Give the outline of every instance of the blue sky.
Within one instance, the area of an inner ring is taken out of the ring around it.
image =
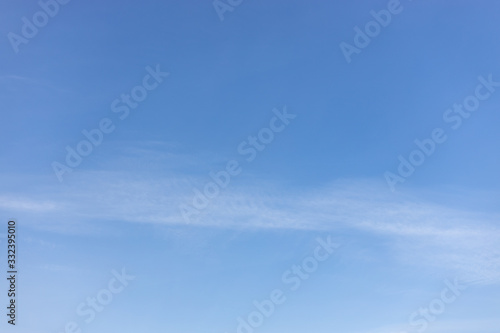
[[[500,273],[499,188],[500,58],[498,4],[492,1],[366,1],[362,2],[292,1],[220,1],[232,9],[219,14],[211,1],[72,1],[61,3],[33,37],[23,37],[23,17],[31,22],[43,6],[36,1],[3,1],[1,5],[0,99],[2,104],[0,214],[6,225],[0,239],[5,243],[8,218],[17,219],[19,242],[19,308],[16,329],[2,320],[3,329],[21,332],[115,332],[160,331],[230,333],[317,331],[359,333],[444,332],[475,333],[497,332]],[[295,291],[282,279],[288,270],[314,257],[319,238],[340,245]],[[89,323],[75,309],[110,286],[122,268],[134,277]],[[356,26],[366,33],[366,24],[374,20],[371,10],[382,15],[397,7],[389,22],[347,61],[340,43],[356,46]],[[253,302],[268,299],[273,290],[282,290],[286,300],[252,332],[238,326],[257,310]],[[468,286],[433,319],[417,325],[409,319],[420,309],[441,303],[442,290],[456,282]],[[400,156],[408,162],[418,146],[414,141],[429,142],[437,128],[446,139],[413,156],[422,160],[407,177],[399,174]],[[95,133],[98,144],[74,168],[66,164],[67,149],[85,149],[83,130]],[[478,101],[474,111],[454,111],[454,104]],[[122,96],[134,94],[142,99],[128,106]],[[53,163],[72,169],[57,177]],[[216,185],[211,174],[230,175]],[[388,172],[404,181],[388,184]],[[244,148],[255,151],[252,159],[241,152]],[[204,191],[207,187],[217,192],[209,199]],[[13,34],[26,40],[22,43],[12,42]],[[186,206],[192,213],[192,219],[185,219]]]

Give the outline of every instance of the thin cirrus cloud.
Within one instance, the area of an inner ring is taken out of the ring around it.
[[[0,208],[9,211],[18,211],[41,212],[53,211],[57,210],[57,203],[49,201],[43,201],[33,200],[21,197],[17,198],[13,198],[9,196],[5,195],[0,197]]]
[[[118,172],[111,162],[109,170],[94,171],[86,169],[76,169],[63,184],[48,178],[38,181],[43,185],[29,195],[1,193],[0,209],[7,215],[16,213],[17,218],[37,223],[35,227],[64,232],[71,228],[72,224],[80,226],[76,230],[92,230],[97,222],[145,223],[159,225],[194,226],[240,229],[285,229],[326,231],[339,230],[349,230],[388,238],[395,257],[403,262],[451,271],[471,283],[487,284],[500,282],[500,252],[498,248],[500,233],[494,222],[498,220],[498,212],[481,213],[468,208],[458,209],[456,202],[435,204],[417,193],[391,193],[383,183],[364,179],[337,180],[322,188],[314,189],[291,190],[279,185],[252,179],[249,171],[243,172],[238,181],[233,181],[214,198],[209,203],[188,225],[181,215],[180,204],[191,204],[195,188],[201,189],[211,179],[206,175],[196,176],[184,173],[177,168],[162,170],[161,177],[154,167],[149,172],[141,172],[141,168],[132,170],[123,167]],[[161,158],[162,152],[151,152],[150,165],[170,159],[173,165],[196,163],[197,158],[168,153]],[[140,155],[145,156],[143,149],[139,149]]]

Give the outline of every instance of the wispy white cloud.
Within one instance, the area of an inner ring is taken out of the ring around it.
[[[65,183],[41,181],[38,192],[8,194],[0,192],[0,208],[9,216],[15,216],[31,222],[38,227],[53,230],[100,230],[96,226],[107,222],[138,223],[225,228],[256,229],[336,230],[345,229],[387,237],[394,250],[394,256],[400,258],[402,262],[444,268],[456,272],[464,280],[485,283],[500,282],[500,231],[497,226],[498,212],[479,212],[460,204],[455,193],[452,203],[441,200],[439,204],[416,193],[391,193],[384,184],[366,180],[340,180],[316,189],[291,189],[264,181],[248,180],[245,175],[222,190],[220,195],[212,200],[189,225],[183,219],[179,205],[192,203],[194,187],[201,188],[209,179],[207,175],[197,177],[171,169],[160,172],[145,173],[135,169],[131,171],[122,167],[121,171],[75,171]],[[161,164],[164,158],[178,160],[175,154],[153,152],[146,160],[154,165]],[[151,151],[149,146],[127,152],[131,156],[138,154],[144,156],[144,149]],[[184,164],[191,160],[182,158]]]
[[[8,196],[0,196],[0,208],[9,211],[29,211],[40,212],[53,211],[57,210],[57,203],[52,201],[34,200],[24,197],[13,198]]]

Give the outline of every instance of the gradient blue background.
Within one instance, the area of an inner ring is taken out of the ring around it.
[[[4,0],[0,5],[0,99],[2,107],[0,166],[0,217],[4,220],[3,245],[9,217],[18,219],[20,280],[18,332],[63,332],[67,321],[83,322],[75,312],[77,305],[107,286],[112,270],[124,268],[137,278],[88,325],[82,324],[83,332],[177,331],[182,332],[236,332],[237,318],[253,311],[252,301],[265,299],[274,288],[286,289],[281,280],[282,273],[312,253],[318,236],[330,236],[343,246],[295,292],[287,293],[287,301],[255,332],[411,332],[408,316],[440,295],[445,279],[469,281],[470,287],[428,328],[427,332],[498,332],[500,307],[499,194],[500,90],[494,93],[458,130],[452,130],[442,117],[445,110],[474,92],[480,75],[500,81],[499,4],[494,1],[400,1],[403,9],[348,65],[339,47],[340,42],[353,43],[355,25],[362,27],[371,20],[370,11],[385,9],[388,1],[244,1],[220,20],[210,1],[70,1],[16,54],[7,39],[8,32],[20,33],[23,15],[29,18],[41,8],[36,1]],[[191,202],[194,188],[201,188],[210,180],[208,172],[222,170],[231,158],[240,161],[243,171],[213,200],[195,223],[185,224],[178,206]],[[428,138],[435,127],[444,128],[449,138],[393,193],[383,179],[386,171],[396,172],[399,155],[407,156],[415,147],[414,140]],[[74,147],[84,138],[80,131],[94,129],[104,117],[112,119],[117,128],[61,183],[54,174],[51,163],[64,162],[66,145]],[[268,125],[273,107],[298,115],[251,164],[236,152],[239,143]],[[147,66],[157,66],[171,74],[122,122],[110,108],[112,101],[142,82]]]

